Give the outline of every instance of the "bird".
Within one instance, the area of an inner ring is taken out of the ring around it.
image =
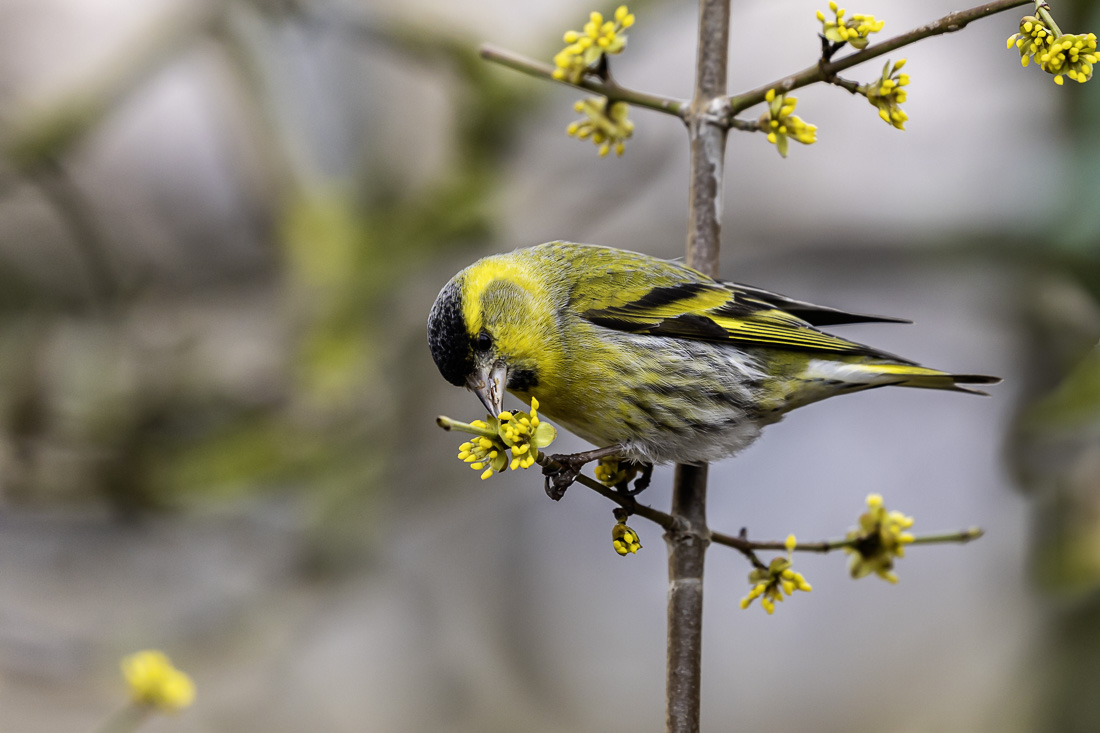
[[[437,369],[449,383],[472,390],[492,416],[502,412],[505,390],[526,403],[535,398],[543,415],[596,446],[640,467],[671,462],[698,465],[730,457],[757,440],[763,429],[794,409],[831,397],[890,385],[986,394],[967,385],[995,384],[999,377],[944,372],[822,331],[819,327],[866,322],[909,323],[902,319],[852,313],[795,299],[768,290],[709,277],[679,261],[603,246],[556,241],[482,258],[456,274],[440,291],[427,318],[428,345]]]

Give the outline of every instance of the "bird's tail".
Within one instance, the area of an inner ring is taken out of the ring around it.
[[[849,364],[854,372],[853,376],[867,388],[892,385],[918,388],[947,390],[987,396],[986,392],[963,385],[978,384],[995,384],[1003,381],[999,377],[971,374],[955,374],[908,364],[875,363]]]

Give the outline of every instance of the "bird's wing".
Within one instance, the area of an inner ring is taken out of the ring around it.
[[[826,326],[869,322],[900,323],[913,323],[906,319],[849,312],[830,307],[817,305],[804,301],[797,300],[784,295],[752,286],[720,280],[722,285],[732,290],[741,292],[785,312],[796,316],[814,326]]]
[[[782,307],[787,304],[821,321],[833,317],[832,323],[842,322],[837,318],[863,320],[867,318],[806,304],[767,292],[726,283],[696,279],[655,286],[651,284],[642,286],[635,278],[629,278],[610,287],[594,289],[606,293],[605,305],[600,305],[598,296],[584,298],[580,313],[589,322],[607,328],[628,332],[754,346],[764,346],[836,353],[861,354],[905,362],[895,357],[854,342],[819,331],[808,321]]]

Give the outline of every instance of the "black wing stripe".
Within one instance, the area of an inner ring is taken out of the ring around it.
[[[787,296],[762,289],[737,283],[723,281],[722,284],[736,291],[740,291],[762,302],[798,317],[815,326],[823,326],[870,322],[897,323],[913,323],[909,320],[891,317],[854,313],[794,299]],[[730,315],[742,315],[739,313]]]
[[[656,335],[679,336],[707,340],[725,341],[730,339],[728,332],[718,324],[707,317],[696,314],[684,314],[673,318],[664,320],[648,328],[645,333]]]

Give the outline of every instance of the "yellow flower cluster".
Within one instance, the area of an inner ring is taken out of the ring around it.
[[[1045,51],[1050,45],[1053,39],[1053,32],[1044,24],[1042,20],[1034,16],[1026,16],[1020,20],[1019,32],[1014,34],[1007,39],[1007,48],[1017,47],[1021,55],[1021,62],[1024,67],[1028,66],[1032,57],[1036,54]]]
[[[562,39],[568,45],[554,57],[555,68],[553,78],[575,84],[606,54],[619,54],[626,45],[625,31],[633,25],[635,20],[634,15],[630,13],[624,4],[615,11],[613,20],[605,20],[600,12],[592,12],[588,21],[581,32],[571,30],[566,32]]]
[[[907,114],[898,106],[907,100],[907,91],[903,88],[909,84],[909,74],[898,73],[906,64],[906,59],[901,59],[892,66],[888,60],[884,66],[881,77],[875,81],[859,87],[858,91],[865,96],[872,105],[878,108],[880,117],[889,124],[900,130],[904,130],[904,125],[908,118]]]
[[[467,424],[444,418],[446,428],[474,434],[474,438],[460,445],[458,458],[466,462],[475,470],[483,471],[480,478],[485,479],[509,466],[513,470],[520,468],[528,468],[536,462],[540,449],[549,445],[556,437],[556,429],[548,423],[542,422],[537,413],[538,401],[532,397],[530,413],[505,411],[496,417],[488,416],[485,421],[477,420]],[[510,462],[508,455],[509,449],[512,453]]]
[[[787,139],[791,138],[803,144],[811,144],[816,142],[816,126],[805,122],[793,114],[798,98],[776,93],[775,89],[770,89],[765,98],[769,105],[768,111],[760,118],[758,124],[761,130],[766,131],[768,141],[776,146],[778,151],[783,158],[787,157],[789,144]]]
[[[616,552],[621,556],[625,556],[628,554],[636,554],[641,547],[639,537],[636,531],[626,525],[625,518],[618,521],[613,527],[612,532],[613,546]]]
[[[1019,32],[1007,38],[1007,48],[1016,47],[1021,55],[1021,64],[1026,67],[1033,57],[1042,70],[1053,75],[1056,84],[1063,85],[1065,76],[1082,84],[1091,79],[1094,67],[1100,57],[1097,51],[1097,38],[1095,34],[1060,34],[1056,29],[1049,27],[1040,17],[1026,16],[1020,20]]]
[[[598,146],[600,157],[605,157],[613,146],[617,155],[621,156],[624,151],[624,141],[633,135],[634,123],[627,118],[629,107],[625,102],[617,102],[608,106],[608,100],[604,97],[593,97],[575,103],[574,110],[585,113],[585,118],[570,124],[567,128],[567,134],[581,140],[589,138]]]
[[[153,707],[165,712],[176,712],[187,707],[193,702],[195,695],[193,682],[187,674],[174,667],[168,657],[160,651],[152,650],[144,650],[121,659],[121,670],[135,702]]]
[[[822,35],[828,40],[834,43],[847,43],[857,49],[864,49],[868,44],[868,38],[869,34],[881,31],[884,26],[884,21],[879,21],[870,15],[854,14],[844,21],[846,10],[838,7],[837,3],[831,0],[828,7],[835,15],[835,19],[829,20],[822,11],[817,11],[817,18],[823,25]]]
[[[499,434],[504,444],[508,446],[512,454],[510,469],[528,468],[536,462],[540,448],[547,446],[556,438],[556,429],[551,425],[540,420],[537,413],[538,403],[537,399],[531,398],[531,413],[517,412],[502,412],[499,416],[500,423]]]
[[[746,610],[756,598],[760,598],[761,605],[770,616],[774,611],[776,602],[783,602],[785,594],[790,597],[795,590],[810,592],[812,587],[801,574],[792,570],[791,554],[798,542],[793,534],[786,539],[787,556],[774,558],[766,568],[756,568],[749,574],[749,582],[753,585],[748,595],[740,601],[740,607]]]
[[[1072,80],[1083,83],[1091,79],[1094,66],[1100,56],[1097,52],[1097,38],[1094,33],[1086,34],[1064,34],[1053,40],[1045,50],[1037,53],[1035,57],[1041,69],[1054,75],[1055,84],[1063,85],[1063,76],[1067,76]]]
[[[846,538],[854,543],[844,548],[846,552],[851,553],[850,568],[851,577],[859,579],[873,573],[892,583],[897,583],[898,577],[893,571],[894,558],[904,558],[904,546],[914,541],[913,535],[905,531],[913,525],[914,519],[896,511],[886,511],[881,494],[870,494],[866,500],[868,511],[859,516],[859,528],[848,533]]]
[[[595,478],[606,486],[613,487],[629,482],[637,475],[637,467],[616,457],[607,457],[600,459],[594,470]]]
[[[481,475],[481,479],[487,479],[495,472],[503,471],[508,463],[506,448],[498,436],[492,438],[480,435],[467,442],[462,443],[459,448],[458,458],[466,462],[475,470],[484,470]],[[476,420],[471,423],[472,427],[495,431],[499,430],[499,421],[489,416],[492,426],[484,421]]]

